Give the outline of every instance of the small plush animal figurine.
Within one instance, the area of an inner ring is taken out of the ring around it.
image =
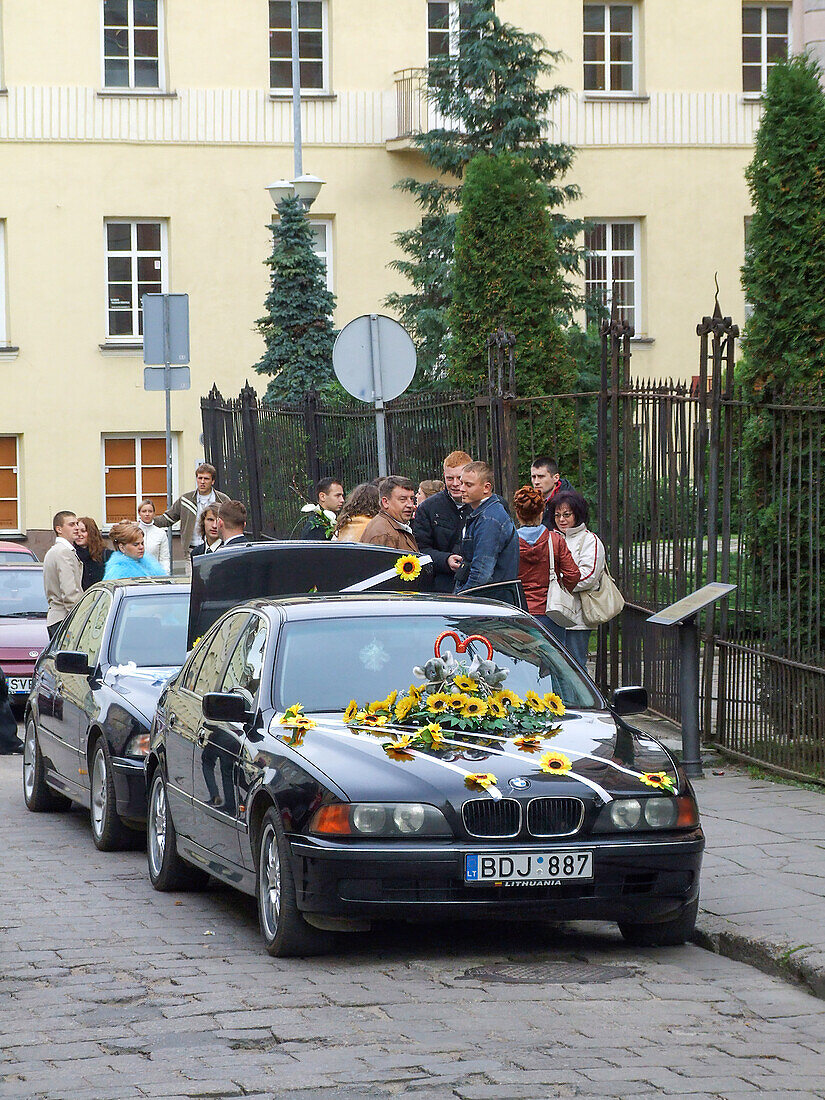
[[[482,679],[489,686],[494,689],[498,687],[508,676],[509,670],[501,668],[491,661],[482,659],[477,655],[475,655],[468,671],[468,675],[472,678]]]

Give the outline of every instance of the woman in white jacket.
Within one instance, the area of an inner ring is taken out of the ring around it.
[[[144,535],[145,553],[155,558],[168,575],[171,570],[167,530],[154,526],[155,508],[153,502],[148,499],[143,499],[140,504],[138,510],[137,522]]]
[[[591,627],[585,622],[582,611],[580,592],[599,588],[605,568],[605,550],[602,541],[587,527],[588,505],[583,496],[575,490],[560,491],[553,499],[556,526],[565,539],[581,575],[581,579],[573,590],[575,606],[575,625],[567,628],[565,643],[568,652],[582,668],[586,667]]]

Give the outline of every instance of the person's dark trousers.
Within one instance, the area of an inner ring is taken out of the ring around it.
[[[453,593],[456,576],[447,563],[448,557],[458,551],[464,519],[471,509],[458,506],[446,489],[429,497],[418,506],[413,522],[413,533],[420,553],[432,556],[434,573],[430,589],[435,592]]]
[[[8,689],[5,677],[0,670],[0,755],[4,755],[22,752],[23,745],[17,734],[17,724],[8,700]]]
[[[53,637],[58,630],[62,624],[62,620],[59,622],[47,625],[47,631],[49,639]]]

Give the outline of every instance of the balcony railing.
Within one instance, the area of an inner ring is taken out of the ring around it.
[[[430,111],[426,95],[426,70],[419,68],[401,69],[395,73],[396,101],[396,138],[412,137],[429,129],[428,118]]]

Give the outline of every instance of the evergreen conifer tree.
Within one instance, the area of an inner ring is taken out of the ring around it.
[[[332,366],[332,352],[335,336],[332,319],[336,298],[327,288],[323,264],[313,250],[311,231],[301,202],[296,196],[283,200],[278,207],[280,220],[273,225],[273,252],[265,262],[271,268],[271,286],[265,301],[266,315],[258,320],[255,327],[265,340],[266,348],[262,359],[254,366],[257,372],[271,376],[263,400],[268,403],[299,401],[311,389],[323,394],[338,389]]]
[[[743,339],[745,354],[739,373],[740,380],[755,394],[769,393],[778,384],[798,384],[821,380],[825,374],[825,248],[825,93],[820,83],[821,72],[815,61],[802,55],[774,68],[766,91],[763,116],[757,136],[754,157],[746,173],[754,209],[742,277],[746,298],[753,308]]]
[[[567,93],[565,88],[548,85],[560,53],[548,50],[539,37],[502,22],[494,10],[494,0],[460,0],[459,55],[433,59],[427,73],[427,96],[442,118],[450,119],[450,125],[435,128],[412,139],[440,178],[424,181],[408,177],[395,185],[413,196],[423,215],[418,226],[395,237],[406,257],[390,264],[412,282],[411,292],[388,295],[387,304],[396,310],[418,343],[420,367],[428,379],[442,377],[447,333],[447,309],[452,296],[451,282],[455,213],[461,197],[461,181],[467,164],[479,153],[522,152],[543,186],[557,243],[557,264],[564,273],[578,271],[579,253],[574,241],[582,223],[569,220],[560,212],[564,204],[580,195],[576,185],[562,183],[575,155],[573,147],[546,138],[546,119],[551,106]],[[561,307],[570,314],[578,303],[575,292],[561,280]]]

